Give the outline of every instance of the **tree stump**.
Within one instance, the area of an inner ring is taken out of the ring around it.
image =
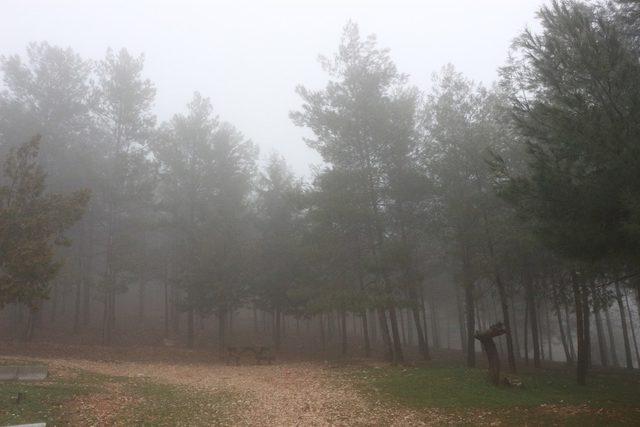
[[[489,368],[489,379],[491,383],[497,386],[500,384],[500,361],[498,352],[493,338],[497,337],[506,333],[507,332],[502,323],[501,322],[491,326],[488,330],[480,332],[481,331],[476,331],[474,337],[480,341],[483,350],[487,357]]]

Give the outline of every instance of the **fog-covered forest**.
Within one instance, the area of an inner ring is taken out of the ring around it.
[[[4,345],[28,342],[107,347],[146,346],[197,349],[222,358],[240,348],[262,345],[276,359],[370,358],[403,365],[440,357],[460,358],[470,368],[493,356],[484,339],[495,343],[504,371],[514,373],[523,367],[539,368],[547,362],[566,362],[583,385],[589,370],[613,367],[632,370],[640,367],[640,160],[640,5],[637,1],[579,2],[557,0],[540,8],[535,29],[517,33],[493,84],[478,84],[448,63],[435,71],[427,87],[416,87],[394,61],[384,39],[361,32],[356,21],[347,21],[341,34],[328,35],[338,42],[333,52],[319,52],[324,84],[309,84],[302,75],[297,82],[298,105],[288,119],[307,134],[303,142],[322,158],[308,174],[293,173],[286,151],[265,152],[216,111],[217,100],[196,90],[187,105],[175,105],[172,118],[160,121],[153,111],[157,94],[168,89],[146,78],[144,53],[117,47],[98,58],[83,57],[70,47],[35,40],[22,52],[2,52],[0,98],[0,331]]]

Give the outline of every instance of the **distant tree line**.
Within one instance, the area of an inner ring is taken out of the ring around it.
[[[184,111],[158,125],[152,112],[156,89],[143,75],[143,57],[109,50],[102,61],[86,61],[71,50],[40,43],[28,45],[26,57],[6,56],[0,62],[4,88],[0,96],[0,156],[6,160],[0,188],[0,304],[30,307],[29,330],[41,319],[45,299],[54,324],[60,292],[71,293],[74,334],[99,324],[101,342],[108,345],[131,324],[117,324],[122,294],[138,290],[136,315],[143,324],[152,295],[161,296],[163,337],[182,336],[187,347],[194,347],[201,319],[213,317],[217,325],[216,344],[223,348],[233,341],[233,318],[240,311],[252,311],[256,330],[268,330],[277,349],[283,346],[288,319],[306,323],[322,344],[337,336],[341,353],[349,353],[354,335],[366,356],[379,349],[393,363],[404,363],[408,347],[427,360],[434,349],[455,346],[464,350],[468,367],[476,364],[475,332],[501,320],[507,332],[504,345],[499,343],[513,373],[521,361],[539,367],[544,359],[553,360],[553,348],[563,349],[560,358],[577,365],[578,381],[583,384],[594,355],[600,365],[640,366],[637,338],[640,301],[640,113],[640,2],[601,3],[557,0],[539,10],[540,32],[526,31],[516,39],[498,83],[488,89],[469,80],[448,64],[435,76],[428,92],[412,86],[373,36],[362,37],[353,22],[346,25],[336,54],[320,61],[329,78],[324,89],[296,88],[303,105],[289,115],[295,124],[311,131],[306,143],[324,159],[308,181],[295,176],[281,155],[274,153],[261,165],[256,145],[215,114],[210,100],[196,92]],[[55,246],[55,238],[65,230],[71,244]]]

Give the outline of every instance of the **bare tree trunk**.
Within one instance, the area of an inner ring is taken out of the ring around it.
[[[593,311],[595,319],[599,350],[600,362],[603,367],[609,367],[608,358],[606,346],[607,346],[603,327],[602,322],[600,310],[598,304],[594,303]],[[592,284],[592,294],[595,300],[594,286]]]
[[[466,319],[466,336],[467,366],[470,367],[475,367],[476,363],[474,332],[476,327],[475,322],[475,314],[476,314],[474,297],[473,292],[473,280],[471,276],[471,268],[470,261],[468,258],[467,249],[463,245],[463,276],[464,296]]]
[[[591,369],[593,359],[592,355],[593,349],[591,335],[591,311],[589,307],[588,289],[587,289],[585,284],[583,284],[583,289],[582,293],[583,301],[583,308],[584,312],[583,316],[584,322],[585,340],[587,364],[588,368]]]
[[[88,245],[86,253],[85,271],[83,275],[83,302],[82,313],[83,325],[85,328],[89,326],[91,322],[91,302],[92,282],[91,278],[93,265],[93,247],[94,243],[93,234],[93,217],[89,216],[88,236],[87,237]]]
[[[391,362],[395,361],[393,345],[392,344],[389,330],[387,322],[385,310],[383,308],[379,308],[378,313],[381,333],[386,350],[386,359]]]
[[[514,300],[513,296],[511,294],[510,298],[511,306],[513,309],[511,310],[512,322],[509,324],[513,325],[513,334],[515,341],[514,350],[516,359],[520,359],[521,355],[521,351],[520,344],[517,319]]]
[[[604,310],[609,339],[609,347],[613,366],[619,367],[619,363],[617,355],[615,340],[612,324],[608,308],[605,308]]]
[[[415,288],[410,290],[411,308],[412,314],[413,316],[418,343],[419,350],[421,355],[424,360],[429,360],[430,358],[428,344],[427,331],[423,330],[423,326],[422,322],[420,318],[420,311],[418,304],[418,296]],[[421,298],[421,303],[423,303],[423,298]]]
[[[364,343],[364,347],[365,357],[370,357],[371,353],[371,347],[369,334],[368,323],[368,318],[366,309],[361,312],[362,330]]]
[[[622,328],[623,334],[623,339],[625,352],[626,368],[629,369],[633,369],[633,365],[630,344],[627,322],[626,321],[626,315],[623,302],[622,295],[618,282],[615,285],[615,295],[619,310]]]
[[[429,302],[429,308],[431,324],[433,340],[433,347],[438,350],[441,346],[439,334],[439,330],[438,325],[439,325],[437,308],[434,297],[430,295]],[[426,312],[425,315],[424,321],[425,329],[425,340],[426,338],[427,332]]]
[[[82,286],[86,275],[83,258],[85,253],[84,247],[85,243],[85,238],[86,220],[82,220],[80,226],[80,235],[78,239],[77,249],[78,249],[76,256],[78,263],[78,270],[80,274],[80,278],[76,278],[75,295],[75,299],[73,333],[76,334],[80,331],[81,325],[82,292]]]
[[[497,387],[500,383],[500,362],[499,355],[497,351],[495,343],[492,339],[503,334],[506,332],[502,324],[500,323],[490,327],[487,331],[475,334],[475,338],[479,340],[486,355],[488,360],[490,382]]]
[[[466,323],[467,339],[467,367],[475,367],[476,363],[475,352],[475,344],[473,332],[475,329],[475,308],[472,285],[467,283],[464,290],[465,298]]]
[[[228,314],[227,310],[219,310],[218,317],[218,337],[219,347],[220,351],[224,351],[227,346],[226,334],[227,326]]]
[[[372,347],[376,345],[378,341],[377,328],[377,324],[375,320],[376,316],[375,310],[371,310],[369,313],[369,317],[371,321],[369,325],[371,334],[370,335],[370,342],[372,343]]]
[[[342,309],[340,311],[341,340],[341,352],[342,356],[346,356],[348,348],[347,343],[348,345],[347,330],[347,325],[346,310]]]
[[[169,297],[169,282],[167,269],[165,267],[164,288],[164,338],[167,339],[169,338],[169,318],[170,314]]]
[[[25,334],[24,336],[26,341],[30,341],[33,339],[36,321],[36,309],[32,308],[29,308],[28,313],[26,331],[25,329]]]
[[[82,294],[82,280],[76,280],[75,293],[74,316],[73,333],[76,334],[80,331],[81,324],[80,319],[81,321]]]
[[[497,309],[496,303],[496,299],[494,295],[492,295],[491,298],[491,306],[493,315],[493,319],[492,324],[499,322],[500,316]],[[501,356],[506,354],[502,340],[499,340],[497,344],[498,349]],[[502,321],[503,325],[505,324]]]
[[[51,306],[50,321],[53,324],[56,320],[58,303],[59,295],[58,297],[59,291],[59,287],[58,283],[54,279],[52,286],[52,293]]]
[[[554,309],[557,318],[560,336],[563,348],[565,354],[565,358],[568,364],[573,364],[573,358],[569,346],[567,337],[566,337],[562,318],[556,294],[554,293],[553,299]]]
[[[529,363],[529,355],[528,340],[529,334],[528,330],[529,310],[529,301],[525,296],[525,307],[524,326],[523,330],[524,334],[524,353],[525,363],[528,367]]]
[[[464,309],[463,308],[460,296],[460,289],[456,285],[456,298],[458,318],[458,322],[460,334],[461,347],[462,351],[466,354],[467,350],[466,329]]]
[[[189,348],[193,348],[194,346],[194,311],[191,307],[187,312],[187,347]]]
[[[517,370],[513,339],[511,323],[509,312],[508,302],[506,290],[504,283],[503,283],[500,275],[496,270],[496,285],[498,289],[498,292],[502,314],[503,321],[506,332],[507,352],[508,365],[510,372],[515,373]]]
[[[276,351],[280,351],[281,347],[281,318],[280,311],[281,310],[277,309],[274,312],[274,319],[275,323],[273,332],[274,340],[274,346]]]
[[[410,310],[406,309],[406,321],[407,339],[407,343],[410,347],[414,345],[414,325],[412,325],[411,321],[411,317]]]
[[[111,307],[112,301],[109,287],[105,291],[104,300],[104,304],[102,332],[102,340],[104,345],[111,345]]]
[[[171,309],[172,327],[174,336],[178,336],[180,333],[181,325],[180,327],[181,319],[181,312],[179,309],[179,295],[178,290],[176,286],[171,286],[171,292],[172,296],[171,301]]]
[[[390,320],[393,345],[394,362],[402,364],[404,360],[398,327],[398,322],[396,314],[396,310],[393,303],[389,305],[389,320]]]
[[[638,365],[640,369],[640,355],[637,342],[634,325],[633,323],[631,309],[629,303],[627,292],[625,290],[624,294],[625,300],[625,305],[626,305],[629,318],[629,324],[634,345],[635,352],[636,356],[636,360],[638,364]]]
[[[141,277],[138,290],[138,318],[141,323],[143,322],[145,317],[146,289],[146,279],[143,277]]]
[[[552,338],[551,328],[551,324],[549,315],[549,311],[547,303],[545,301],[544,308],[546,324],[546,328],[548,347],[548,357],[549,361],[553,361]]]
[[[255,302],[252,307],[253,317],[253,329],[254,335],[256,338],[259,332],[259,328],[258,315],[256,304],[255,306]]]
[[[322,350],[325,351],[326,349],[326,338],[324,320],[324,316],[321,312],[319,316],[320,328],[321,342]]]
[[[528,271],[524,276],[525,293],[527,300],[528,312],[532,337],[533,355],[534,368],[540,368],[540,344],[538,330],[539,332],[536,306],[532,279]]]
[[[577,279],[574,274],[572,282],[576,310],[577,342],[578,351],[577,352],[577,383],[580,385],[585,385],[588,366],[588,361],[586,357],[586,352],[588,351],[585,345],[585,325],[583,317],[584,314],[582,292],[577,281]]]
[[[400,340],[403,345],[408,345],[407,334],[405,324],[404,314],[404,310],[401,308],[397,311],[399,319],[399,327],[400,335],[401,339]]]
[[[540,349],[540,354],[541,362],[545,360],[544,340],[543,325],[544,319],[542,315],[542,303],[539,299],[536,305],[536,311],[538,319],[538,337]]]
[[[571,327],[571,319],[570,317],[568,303],[564,302],[564,309],[567,327],[567,335],[569,346],[571,352],[572,358],[572,360],[576,360],[576,351],[575,351],[573,335]]]

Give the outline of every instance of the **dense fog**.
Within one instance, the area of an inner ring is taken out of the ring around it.
[[[640,180],[638,164],[639,106],[638,2],[542,2],[537,1],[383,2],[312,3],[276,2],[252,7],[241,3],[95,2],[5,2],[2,6],[0,52],[0,159],[0,332],[4,341],[113,346],[145,345],[205,349],[219,355],[240,347],[261,346],[282,357],[324,358],[340,356],[375,357],[397,363],[448,355],[474,367],[484,345],[481,337],[495,333],[497,348],[509,370],[521,362],[538,367],[542,361],[576,362],[579,370],[593,365],[639,367],[640,283],[638,279]]]

